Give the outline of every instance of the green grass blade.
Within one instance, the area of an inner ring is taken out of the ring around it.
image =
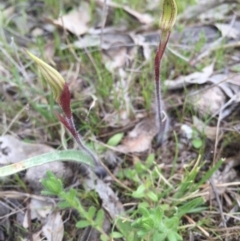
[[[211,178],[214,172],[218,170],[220,168],[224,161],[224,159],[220,159],[215,165],[206,172],[200,181],[197,185],[197,189],[199,187]]]

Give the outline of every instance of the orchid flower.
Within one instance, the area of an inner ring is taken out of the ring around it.
[[[55,100],[59,105],[63,111],[63,115],[57,112],[56,111],[56,115],[58,119],[67,129],[71,134],[78,144],[80,148],[86,152],[93,160],[97,169],[96,170],[96,174],[100,174],[103,171],[99,160],[93,152],[88,148],[84,145],[82,139],[80,135],[77,131],[74,122],[70,104],[71,104],[71,96],[70,91],[68,85],[60,73],[53,68],[42,60],[37,57],[31,53],[27,49],[26,52],[30,58],[34,61],[40,73],[44,79],[50,86]]]

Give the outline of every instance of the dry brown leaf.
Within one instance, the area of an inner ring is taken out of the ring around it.
[[[16,8],[15,10],[16,6],[8,6],[5,8],[3,8],[2,4],[4,3],[1,3],[1,11],[2,17],[10,19],[12,18],[12,14],[13,16],[16,10]],[[6,2],[5,3],[6,5]]]
[[[102,180],[96,177],[93,173],[89,173],[89,177],[85,178],[84,182],[84,186],[86,190],[95,190],[96,194],[97,192],[102,201],[102,205],[103,207],[109,214],[112,219],[115,220],[119,215],[124,213],[124,209],[122,204],[117,196],[108,184],[107,184]]]
[[[214,85],[205,88],[198,91],[187,96],[188,103],[194,103],[194,107],[200,114],[205,115],[209,114],[213,116],[217,115],[222,112],[221,118],[224,118],[229,115],[234,107],[233,105],[240,101],[240,79],[238,74],[231,73],[227,75],[221,74],[212,75],[213,71],[213,63],[203,69],[203,72],[198,72],[185,76],[181,76],[174,80],[166,80],[165,83],[168,89],[174,89],[181,88],[190,84],[196,84],[213,83]],[[228,102],[226,96],[230,98]]]
[[[218,29],[221,32],[222,36],[227,37],[234,39],[237,39],[239,37],[240,33],[240,31],[237,29],[233,27],[229,24],[215,24],[215,25]]]
[[[108,6],[109,7],[114,8],[118,8],[122,9],[129,14],[139,21],[140,23],[144,24],[148,24],[148,25],[153,23],[154,21],[153,17],[150,16],[152,15],[140,13],[136,11],[125,5],[120,4],[113,2],[109,0],[105,2]],[[100,4],[102,7],[104,4],[104,0],[96,0],[96,2]]]
[[[151,61],[152,54],[152,50],[151,45],[153,45],[153,43],[149,43],[151,42],[151,39],[148,39],[148,41],[146,41],[146,34],[145,36],[141,34],[137,34],[139,35],[133,35],[132,37],[134,41],[134,43],[135,45],[140,47],[141,45],[143,52],[144,58],[149,61],[150,59]],[[155,40],[155,37],[153,41],[156,42],[154,45],[158,43],[159,42],[159,38],[158,40]],[[160,34],[158,33],[157,33],[158,35]]]
[[[55,52],[54,41],[50,41],[52,40],[48,41],[45,45],[44,50],[44,56],[48,64],[49,63],[53,65],[53,66],[57,66],[56,65],[53,59]]]
[[[63,16],[56,20],[51,21],[55,24],[65,29],[78,36],[84,34],[88,31],[89,27],[88,24],[89,24],[91,20],[90,11],[90,7],[88,3],[82,1],[81,4],[78,9],[74,10],[71,12]]]
[[[27,238],[24,238],[20,240],[22,241],[43,241],[42,237],[41,236],[41,232],[42,234],[41,230],[37,232],[36,232],[31,235],[31,240]]]
[[[235,85],[240,86],[240,74],[239,73],[237,74],[232,74],[232,76],[226,81],[228,82]]]
[[[195,116],[193,116],[193,124],[199,132],[204,133],[204,136],[205,134],[207,138],[211,140],[215,140],[216,139],[217,127],[212,127],[208,126],[202,121]]]
[[[132,63],[131,62],[134,58],[136,54],[136,48],[132,47],[126,47],[133,43],[132,39],[129,36],[125,35],[127,36],[122,36],[122,38],[120,39],[115,37],[111,39],[111,44],[108,49],[106,49],[103,53],[103,62],[108,70],[113,73],[114,73],[117,68],[121,68],[128,64]]]
[[[107,50],[111,48],[115,48],[116,49],[122,47],[128,47],[133,45],[134,43],[132,38],[130,35],[117,33],[105,33],[100,36],[101,35],[86,35],[80,38],[72,44],[77,48],[83,49],[89,47],[93,47],[100,46],[101,43],[101,49]],[[101,42],[102,39],[102,44]]]
[[[206,83],[211,75],[213,74],[214,65],[213,63],[208,66],[207,66],[200,72],[195,72],[191,74],[185,76],[181,76],[174,80],[167,80],[164,82],[166,87],[169,89],[175,89],[182,88],[188,85],[193,84],[201,84]]]
[[[217,3],[218,1],[218,6],[215,7],[211,9],[207,9],[207,11],[206,12],[206,7],[204,12],[197,16],[200,21],[203,22],[207,20],[216,21],[224,20],[227,14],[228,13],[233,9],[235,4],[226,4],[228,3],[220,4],[225,1],[223,1],[213,0]]]
[[[192,127],[186,124],[182,124],[181,126],[181,130],[183,137],[189,139],[187,140],[191,140],[193,137],[193,133],[194,135]]]
[[[191,94],[187,97],[187,103],[191,104],[196,111],[202,116],[205,117],[209,115],[213,116],[214,115],[219,112],[224,105],[226,101],[226,97],[225,95],[219,86],[213,86],[213,87],[200,90]]]
[[[217,74],[212,76],[209,78],[209,82],[211,82],[216,85],[220,87],[225,94],[230,98],[232,98],[238,95],[239,94],[240,86],[240,80],[239,75],[229,74],[228,75],[222,74]]]
[[[240,84],[239,75],[229,74],[230,75],[219,74],[217,75],[215,75],[210,78],[210,81],[220,87],[221,89],[228,98],[229,96],[229,100],[227,102],[226,100],[224,104],[219,111],[215,114],[221,113],[220,117],[222,119],[229,115],[236,107],[237,105],[240,101]]]
[[[38,27],[34,28],[31,32],[31,36],[34,38],[38,38],[37,37],[45,35],[44,34],[44,30],[42,28]]]
[[[42,231],[37,231],[39,232],[34,233],[32,236],[33,241],[42,241],[41,232]],[[26,239],[26,241],[30,241],[28,240]]]
[[[200,2],[199,0],[199,4],[192,6],[188,7],[183,13],[178,16],[178,19],[185,20],[195,19],[197,15],[198,16],[202,14],[202,13],[206,12],[206,9],[210,10],[211,9],[215,8],[215,7],[220,5],[224,3],[226,1],[224,0],[209,0],[206,2],[201,0]]]
[[[29,208],[31,212],[30,213],[31,217],[30,215],[31,220],[37,219],[40,220],[45,220],[48,216],[53,211],[54,207],[54,203],[49,200],[44,200],[36,199],[32,198],[31,200],[28,208]],[[23,226],[24,228],[28,228],[28,209],[25,213],[25,215],[23,221]]]
[[[45,176],[47,171],[49,171],[53,172],[56,177],[64,180],[68,180],[72,177],[73,173],[71,169],[62,162],[60,161],[55,161],[57,162],[52,162],[42,165],[30,168],[27,171],[25,177],[29,184],[34,190],[36,192],[41,190],[42,188],[41,181]]]
[[[106,113],[105,117],[104,118],[105,121],[109,122],[109,125],[113,126],[117,126],[121,125],[122,126],[126,126],[130,121],[130,117],[129,119],[130,114],[134,112],[131,102],[129,94],[129,88],[130,82],[125,72],[121,69],[120,68],[118,72],[119,74],[119,78],[118,82],[114,83],[114,86],[112,91],[110,92],[109,97],[110,101],[114,101],[115,99],[119,99],[118,105],[119,103],[118,111],[114,111],[110,114]]]
[[[4,165],[18,162],[23,160],[40,154],[47,153],[54,150],[53,148],[46,145],[40,144],[31,144],[21,141],[13,136],[9,135],[3,135],[5,136],[0,136],[0,164]]]
[[[11,209],[8,205],[9,204],[6,204],[2,201],[0,199],[0,219],[4,217],[2,216],[8,215],[6,214],[10,213]]]
[[[61,241],[63,240],[64,232],[64,228],[63,224],[62,217],[59,212],[54,212],[48,216],[46,224],[42,227],[42,231],[44,235],[47,239],[47,241]]]
[[[131,121],[129,117],[129,112],[128,114],[127,110],[122,109],[124,110],[117,111],[119,112],[115,111],[110,113],[105,113],[104,120],[108,125],[108,126],[117,128],[122,127],[123,127],[130,124],[131,122]]]
[[[84,36],[73,43],[73,46],[79,49],[83,49],[87,48],[92,47],[100,46],[101,40],[100,36],[98,35],[86,35]],[[104,48],[102,43],[102,47],[104,50]],[[103,41],[104,43],[104,40]]]
[[[155,118],[148,118],[138,123],[132,131],[128,133],[127,137],[122,141],[122,144],[116,147],[116,150],[120,152],[126,153],[139,152],[143,152],[149,149],[151,146],[152,141],[158,132],[158,128],[156,124]]]
[[[87,35],[81,38],[73,44],[77,48],[83,49],[87,47],[102,46],[100,47],[104,50],[103,53],[103,62],[108,70],[113,73],[114,73],[115,69],[123,67],[126,64],[130,62],[134,59],[137,50],[136,47],[133,47],[134,42],[131,36],[124,34],[113,33],[109,33],[105,34],[101,35],[103,36],[97,35]]]
[[[112,48],[107,51],[107,53],[105,50],[105,54],[103,56],[103,62],[108,70],[113,73],[116,68],[123,67],[127,61],[128,57],[127,52],[127,48],[125,47],[119,47],[117,48]]]

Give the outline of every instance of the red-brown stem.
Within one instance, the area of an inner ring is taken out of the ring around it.
[[[162,106],[161,87],[161,78],[160,73],[161,75],[161,68],[160,70],[162,57],[166,48],[169,38],[171,32],[169,31],[166,36],[167,37],[163,39],[163,42],[161,38],[155,57],[155,78],[156,94],[156,98],[157,104],[156,108],[157,108],[156,112],[157,118],[157,123],[159,130],[159,134],[161,135],[163,130],[162,129]]]
[[[69,84],[65,83],[63,90],[61,94],[59,104],[61,107],[65,116],[61,116],[60,114],[56,113],[57,116],[59,120],[68,130],[72,135],[78,144],[80,149],[84,150],[86,153],[90,155],[95,163],[95,165],[99,165],[99,162],[93,152],[84,145],[80,135],[77,131],[74,123],[70,105],[71,103],[71,96],[68,85]]]
[[[88,148],[84,145],[80,135],[76,129],[73,119],[73,118],[72,116],[69,120],[68,118],[68,123],[69,123],[71,127],[71,131],[70,131],[72,134],[74,138],[78,144],[80,148],[80,149],[84,150],[87,154],[89,154],[93,160],[96,166],[101,165],[99,161],[93,152]]]
[[[95,165],[97,166],[101,165],[99,161],[92,151],[84,145],[80,135],[77,131],[73,120],[73,117],[69,118],[65,116],[63,116],[56,112],[57,113],[55,113],[58,119],[67,129],[71,134],[75,140],[78,144],[79,148],[87,153],[93,160]]]
[[[59,100],[59,104],[61,107],[64,113],[67,118],[71,118],[72,116],[71,108],[70,104],[71,100],[71,96],[69,88],[67,83],[65,83],[60,97]]]

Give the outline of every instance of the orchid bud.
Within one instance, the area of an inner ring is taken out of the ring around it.
[[[53,95],[56,102],[60,103],[60,98],[65,86],[65,81],[59,72],[57,71],[49,65],[42,60],[37,57],[31,53],[27,50],[26,51],[27,53],[37,66],[39,70],[39,71],[45,80],[50,86],[53,92]]]
[[[160,19],[160,29],[164,32],[166,32],[171,31],[175,23],[177,15],[177,6],[175,0],[162,0],[161,3],[161,7],[162,13]]]
[[[164,123],[163,117],[162,114],[163,113],[161,91],[161,61],[167,45],[170,35],[172,29],[175,23],[177,15],[177,6],[175,0],[161,0],[161,9],[162,13],[160,19],[161,38],[156,53],[154,62],[155,70],[155,81],[156,101],[157,103],[156,108],[157,124],[159,128],[158,143],[158,145],[160,145],[166,133],[167,122]]]

